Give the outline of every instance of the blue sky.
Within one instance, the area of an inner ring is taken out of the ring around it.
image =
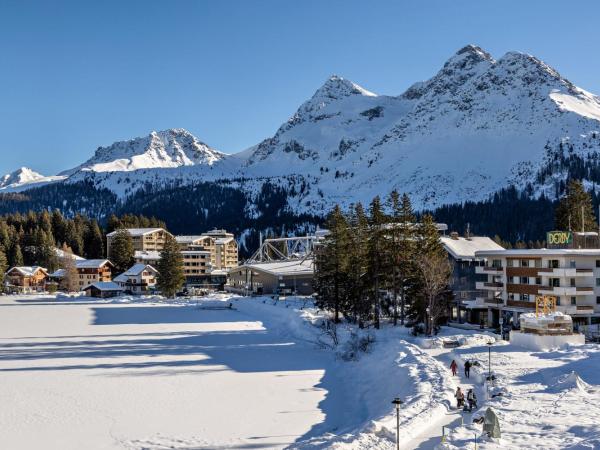
[[[600,36],[597,19],[600,14],[600,2],[518,1],[487,2],[475,1],[266,1],[151,1],[42,1],[0,0],[0,173],[5,173],[24,165],[48,175],[76,165],[89,158],[98,146],[172,127],[184,127],[211,146],[228,153],[240,151],[269,136],[334,72],[375,92],[392,95],[400,94],[415,81],[430,78],[456,50],[468,43],[478,44],[497,58],[507,51],[518,50],[536,55],[581,87],[600,95]]]

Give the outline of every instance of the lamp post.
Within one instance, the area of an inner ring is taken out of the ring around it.
[[[488,348],[488,367],[487,388],[487,394],[488,400],[490,399],[489,386],[490,382],[492,381],[491,372],[491,347],[493,344],[492,340],[487,342]]]
[[[396,397],[391,403],[395,405],[396,413],[397,424],[396,437],[396,442],[397,450],[400,450],[399,437],[399,416],[400,406],[403,402],[399,399],[401,398]]]

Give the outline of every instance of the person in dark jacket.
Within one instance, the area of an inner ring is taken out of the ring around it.
[[[470,369],[472,365],[470,362],[470,361],[467,360],[464,365],[464,372],[466,377],[469,378],[470,378]]]
[[[473,408],[477,409],[477,398],[473,390],[474,389],[469,389],[467,395],[468,409],[470,413],[473,409]]]

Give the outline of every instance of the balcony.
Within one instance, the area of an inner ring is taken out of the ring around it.
[[[501,267],[485,266],[476,266],[475,269],[475,273],[478,274],[499,274],[503,273],[503,268]]]
[[[594,313],[594,307],[591,305],[579,305],[575,306],[568,306],[564,307],[564,311],[566,314],[573,315],[589,315]]]
[[[502,289],[504,285],[500,282],[476,282],[476,289],[479,290],[487,290],[498,291]]]
[[[574,286],[576,287],[568,286],[539,286],[539,293],[544,295],[565,296],[588,295],[592,295],[594,291],[594,287]]]
[[[593,269],[562,268],[548,268],[544,269],[539,269],[539,276],[560,277],[566,277],[570,278],[579,277],[593,277]]]
[[[535,302],[523,301],[511,300],[507,300],[506,306],[510,307],[514,307],[530,309],[535,309]]]

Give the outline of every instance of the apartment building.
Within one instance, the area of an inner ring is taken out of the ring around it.
[[[164,247],[167,235],[171,234],[162,228],[128,228],[126,230],[132,238],[134,249],[136,251],[161,251]],[[107,254],[110,254],[110,249],[112,241],[117,233],[117,230],[107,234]]]
[[[183,267],[186,279],[186,285],[191,286],[195,286],[211,284],[211,275],[213,271],[211,260],[212,255],[210,251],[204,250],[204,247],[200,245],[190,245],[186,244],[181,251],[183,258]],[[160,251],[135,251],[134,258],[136,263],[149,265],[157,267],[160,259]]]
[[[215,229],[199,235],[179,236],[175,237],[182,250],[195,251],[206,251],[210,253],[210,258],[209,262],[212,270],[226,271],[238,266],[238,246],[233,234],[221,229]]]
[[[485,265],[476,268],[477,273],[485,275],[486,280],[477,283],[477,288],[486,293],[477,299],[473,306],[487,309],[486,324],[496,326],[501,323],[517,323],[519,313],[535,311],[535,297],[541,295],[555,296],[558,311],[571,315],[575,324],[585,324],[598,323],[600,316],[600,249],[587,249],[557,248],[555,249],[524,249],[480,251],[476,252],[477,256],[486,260]]]
[[[505,250],[501,246],[488,237],[482,236],[460,236],[455,231],[448,236],[440,236],[440,240],[448,255],[449,260],[453,268],[450,287],[454,294],[454,298],[450,311],[450,319],[459,322],[465,322],[480,323],[480,309],[470,307],[478,297],[482,297],[484,293],[477,288],[477,282],[483,278],[477,271],[478,267],[485,264],[485,258],[475,256],[476,252],[487,250]],[[487,315],[487,310],[482,311]]]

